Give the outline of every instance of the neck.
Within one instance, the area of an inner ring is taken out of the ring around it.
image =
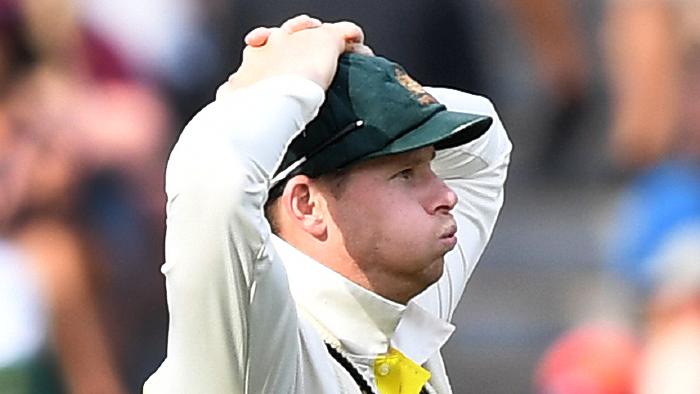
[[[359,270],[355,273],[348,273],[335,270],[339,273],[355,283],[383,297],[395,302],[406,305],[409,301],[429,287],[435,281],[422,276],[410,275],[403,275],[399,273],[379,270]]]
[[[321,252],[325,249],[299,249],[303,252],[329,268],[337,272],[352,282],[389,300],[405,305],[414,297],[422,292],[435,281],[425,275],[408,275],[374,268],[382,265],[371,263],[363,264],[343,254],[337,255],[331,255]]]
[[[290,244],[315,260],[340,274],[350,281],[391,301],[405,305],[414,297],[419,294],[438,279],[442,273],[443,262],[441,257],[422,272],[399,272],[383,269],[383,265],[375,261],[365,262],[358,261],[351,256],[344,247],[332,247],[327,242],[320,242],[314,239],[291,237],[283,237]]]

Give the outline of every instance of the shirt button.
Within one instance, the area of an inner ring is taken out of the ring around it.
[[[384,376],[388,375],[390,372],[390,366],[387,364],[382,364],[379,368],[379,375]]]

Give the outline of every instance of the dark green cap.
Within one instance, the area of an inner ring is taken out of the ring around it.
[[[283,179],[296,174],[304,174],[315,177],[370,158],[400,153],[431,145],[438,150],[458,146],[478,138],[491,126],[492,119],[487,116],[449,111],[407,74],[401,66],[382,57],[356,54],[345,54],[340,57],[337,72],[326,94],[326,98],[317,115],[291,143],[277,172],[277,179]]]

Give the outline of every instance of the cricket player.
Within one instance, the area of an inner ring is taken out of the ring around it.
[[[424,89],[397,64],[369,53],[361,28],[349,22],[325,23],[302,15],[275,29],[258,29],[249,35],[241,66],[219,90],[215,101],[199,112],[186,127],[171,154],[166,175],[167,207],[166,261],[161,270],[166,277],[170,324],[166,359],[144,386],[145,393],[358,393],[405,394],[453,392],[439,351],[456,328],[449,322],[471,274],[492,233],[501,204],[511,145],[492,105],[485,98],[448,89]]]

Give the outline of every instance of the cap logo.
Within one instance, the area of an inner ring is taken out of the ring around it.
[[[398,82],[411,93],[414,97],[422,106],[426,106],[432,104],[438,104],[438,101],[431,95],[417,82],[408,75],[404,70],[399,67],[395,67],[395,76]]]

